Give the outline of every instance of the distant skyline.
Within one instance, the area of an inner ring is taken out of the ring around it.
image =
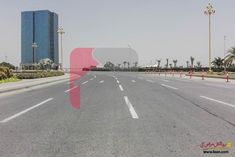
[[[204,15],[204,11],[208,3],[208,0],[150,0],[146,1],[140,0],[70,0],[67,1],[63,0],[42,0],[38,1],[32,0],[10,0],[12,1],[2,0],[0,8],[1,13],[0,16],[1,22],[0,29],[2,30],[0,38],[0,62],[5,60],[6,55],[8,61],[16,65],[20,64],[21,46],[21,35],[20,31],[21,29],[20,16],[22,11],[43,10],[48,10],[58,13],[59,17],[59,25],[63,26],[65,31],[64,40],[64,64],[67,68],[69,64],[69,54],[74,48],[81,47],[128,47],[128,43],[138,53],[140,65],[154,63],[156,59],[161,59],[162,67],[165,63],[168,57],[171,63],[174,58],[178,60],[178,66],[182,65],[186,66],[186,62],[192,55],[195,59],[195,63],[199,61],[206,66],[208,65],[208,17]],[[210,0],[217,12],[212,16],[212,57],[223,57],[224,53],[224,35],[227,35],[226,46],[227,49],[235,45],[235,12],[234,8],[235,4],[235,0]]]

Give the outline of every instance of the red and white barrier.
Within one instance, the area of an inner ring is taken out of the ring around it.
[[[226,82],[229,82],[229,76],[227,71],[226,78]]]
[[[204,69],[202,72],[202,80],[204,80]]]

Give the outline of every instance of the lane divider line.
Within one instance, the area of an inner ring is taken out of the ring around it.
[[[121,86],[123,85],[119,85],[120,90],[123,91],[124,91],[123,87]]]
[[[63,92],[65,92],[66,93],[78,87],[76,86],[73,87]]]
[[[176,80],[184,82],[191,82],[188,80],[180,79],[176,79]]]
[[[134,83],[137,81],[133,80],[131,81]]]
[[[178,90],[178,88],[171,86],[163,84],[160,85],[162,86],[176,90]]]
[[[204,96],[199,96],[202,98],[215,102],[226,105],[232,107],[234,107],[235,109],[235,105],[225,102],[211,98]]]
[[[150,80],[146,80],[147,82],[154,83],[154,81]]]
[[[20,112],[16,114],[5,119],[1,121],[0,122],[1,123],[5,123],[9,121],[22,115],[30,111],[31,110],[32,110],[50,101],[54,99],[53,98],[49,98],[45,100],[40,103],[39,103],[35,105]]]
[[[117,80],[116,81],[119,85],[120,82]]]
[[[102,80],[98,83],[104,83],[104,80]]]
[[[74,82],[75,81],[71,81],[70,83],[70,81],[66,84],[73,84]]]
[[[83,85],[87,83],[89,82],[87,81],[86,81],[81,84]]]
[[[139,118],[133,106],[129,100],[127,96],[124,96],[124,99],[127,106],[130,112],[133,119],[139,119]]]

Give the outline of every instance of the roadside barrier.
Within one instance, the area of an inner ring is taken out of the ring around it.
[[[229,76],[227,71],[226,78],[226,82],[229,82]]]
[[[192,71],[190,71],[190,79],[192,79]]]
[[[202,71],[202,80],[204,80],[204,71]]]

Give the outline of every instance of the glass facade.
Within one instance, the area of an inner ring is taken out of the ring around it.
[[[37,44],[37,48],[35,48],[35,58],[36,62],[40,62],[38,61],[45,58],[50,58],[54,63],[58,64],[59,57],[58,54],[58,32],[57,34],[58,28],[58,15],[55,13],[51,12],[47,10],[43,10],[39,11],[26,11],[21,13],[21,63],[24,64],[32,64],[33,62],[33,52],[32,43],[36,43]]]

